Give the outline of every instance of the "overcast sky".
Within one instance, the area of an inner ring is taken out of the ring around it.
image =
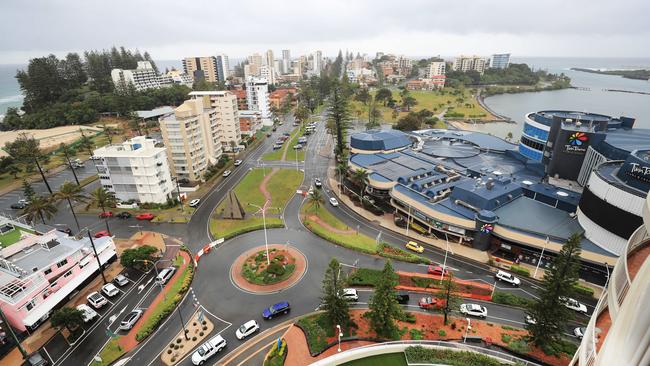
[[[339,49],[371,54],[380,51],[414,56],[470,54],[487,55],[504,51],[521,56],[650,57],[650,0],[444,0],[228,0],[153,1],[135,0],[0,0],[0,35],[0,64],[25,63],[29,58],[54,53],[58,55],[71,51],[108,48],[115,44],[149,51],[155,60],[177,60],[187,56],[210,55],[223,52],[234,58],[271,49],[279,56],[281,49],[290,49],[294,57],[320,48],[326,56],[334,56]]]

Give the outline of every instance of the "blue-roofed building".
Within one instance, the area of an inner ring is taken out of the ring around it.
[[[372,130],[365,132],[357,133],[351,136],[350,146],[352,154],[361,154],[384,153],[399,151],[411,146],[412,142],[408,135],[398,130]]]

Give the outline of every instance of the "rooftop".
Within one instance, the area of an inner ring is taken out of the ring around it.
[[[355,149],[370,151],[380,151],[393,150],[407,147],[411,145],[411,141],[408,135],[400,131],[394,130],[373,130],[371,131],[356,133],[351,136],[351,147]]]
[[[165,107],[154,108],[156,109],[149,110],[135,111],[138,116],[138,117],[144,119],[148,119],[158,117],[169,113],[173,113],[174,109],[173,107],[167,106],[163,106]]]

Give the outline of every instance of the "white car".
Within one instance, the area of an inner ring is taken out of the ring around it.
[[[519,279],[511,274],[504,271],[499,270],[495,276],[496,279],[500,281],[506,282],[514,286],[519,286],[520,284],[520,279]]]
[[[586,331],[586,328],[584,327],[576,327],[573,331],[574,335],[579,339],[582,339]]]
[[[237,329],[236,334],[237,339],[242,340],[260,329],[260,327],[258,323],[254,320],[249,320],[249,321],[245,323]]]
[[[295,150],[298,150],[303,148],[302,144],[297,144],[293,146],[294,151]]]
[[[140,318],[142,316],[143,312],[142,310],[138,309],[137,309],[128,314],[120,324],[119,329],[124,330],[130,330]]]
[[[122,287],[128,284],[129,282],[129,280],[124,275],[120,274],[114,278],[113,282],[119,286]]]
[[[81,304],[76,307],[77,311],[78,310],[82,313],[82,317],[84,322],[86,323],[91,321],[98,316],[98,313],[86,304]]]
[[[587,315],[588,311],[588,310],[585,304],[583,304],[572,298],[560,297],[560,300],[563,304],[566,307],[577,312]]]
[[[344,288],[340,297],[348,301],[358,301],[359,298],[357,290],[353,288]]]
[[[322,187],[322,183],[320,179],[321,178],[315,178],[314,183],[314,185],[318,188]]]
[[[200,346],[193,354],[191,358],[193,365],[202,365],[207,360],[211,357],[225,348],[227,344],[226,340],[219,334],[211,339]]]
[[[227,170],[223,172],[222,176],[224,177],[228,177],[231,173],[231,171],[229,170]]]
[[[329,200],[330,204],[335,207],[337,207],[339,204],[338,200],[336,198],[332,197]]]
[[[313,195],[314,189],[313,187],[310,187],[308,191],[308,193],[309,195]]]
[[[87,300],[88,302],[93,308],[98,309],[102,307],[108,303],[108,300],[102,296],[102,295],[97,292],[93,292],[87,296]]]
[[[109,297],[113,297],[120,293],[119,289],[112,283],[108,283],[102,286],[102,293]]]
[[[200,199],[194,199],[190,201],[189,204],[190,207],[197,207],[199,205],[200,201]]]
[[[478,317],[482,318],[486,318],[487,316],[487,309],[483,306],[477,304],[473,304],[469,303],[471,304],[461,304],[460,307],[460,312],[465,315],[469,315]]]
[[[234,162],[234,166],[238,166],[242,164],[242,160],[235,160]]]
[[[525,322],[529,324],[533,325],[537,324],[537,320],[533,317],[529,315],[526,315]]]

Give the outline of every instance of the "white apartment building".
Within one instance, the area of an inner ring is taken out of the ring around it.
[[[193,80],[191,76],[178,70],[172,69],[165,74],[160,76],[161,84],[164,85],[170,85],[175,84],[184,85],[190,87],[193,85]]]
[[[509,52],[504,54],[493,54],[490,60],[490,67],[493,68],[504,69],[508,68],[510,61],[510,56]]]
[[[249,110],[255,110],[261,112],[262,122],[264,126],[270,126],[273,124],[270,106],[268,88],[268,83],[266,79],[258,79],[251,77],[246,80],[246,94]]]
[[[466,56],[462,55],[455,58],[451,68],[455,71],[460,71],[464,72],[471,71],[476,71],[483,75],[487,63],[485,59],[481,57],[477,56]]]
[[[267,80],[269,84],[273,85],[276,84],[274,68],[271,66],[266,65],[262,65],[260,68],[259,73],[260,78]]]
[[[170,163],[172,172],[176,177],[193,181],[203,181],[205,172],[209,163],[214,164],[218,161],[222,154],[222,146],[219,136],[219,130],[218,119],[216,110],[210,107],[210,102],[204,98],[188,99],[172,113],[164,116],[159,119],[163,139],[168,159]]]
[[[291,61],[290,50],[286,49],[287,50],[282,50],[282,65],[281,70],[283,74],[286,74],[291,73]]]
[[[208,105],[215,110],[216,114],[218,128],[217,133],[224,151],[231,151],[232,146],[238,146],[241,142],[241,135],[239,119],[239,114],[237,104],[237,97],[232,93],[228,91],[195,91],[188,94],[191,98],[196,99],[203,98],[203,104]]]
[[[322,52],[320,51],[316,51],[313,55],[313,66],[312,70],[315,75],[320,75],[320,73],[323,68]]]
[[[109,191],[114,193],[116,198],[123,201],[135,200],[141,202],[164,203],[171,197],[174,186],[171,178],[170,171],[166,157],[166,148],[155,147],[155,141],[139,135],[121,144],[105,146],[94,151],[94,155],[101,158],[101,162],[96,162],[101,185]]]
[[[435,76],[445,75],[446,73],[446,65],[444,61],[435,61],[431,62],[428,69],[426,70],[425,75],[426,78],[432,78]]]
[[[149,61],[139,61],[137,64],[137,68],[132,70],[117,69],[112,69],[111,76],[113,82],[116,88],[125,88],[131,83],[137,91],[140,91],[155,88],[161,88],[162,86],[160,77]]]

